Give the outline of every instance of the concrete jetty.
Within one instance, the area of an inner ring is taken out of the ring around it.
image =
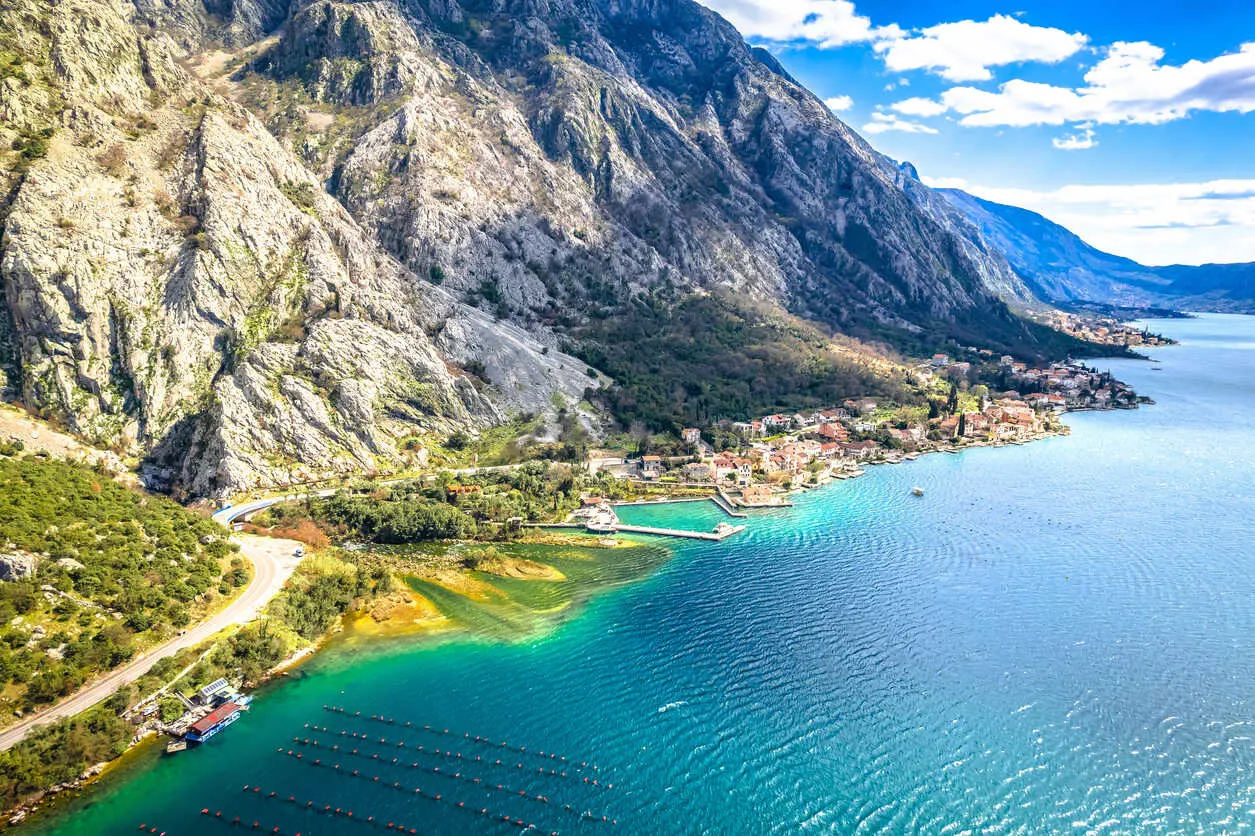
[[[711,499],[714,503],[717,506],[729,516],[735,518],[745,518],[749,515],[735,509],[733,502],[721,488]]]
[[[631,533],[684,538],[711,541],[721,541],[745,529],[745,525],[730,526],[711,532],[705,532],[631,525],[617,522],[603,530],[599,529],[590,533],[609,535],[620,533]],[[527,523],[524,527],[535,528],[564,529],[581,529],[590,530],[586,526],[578,523]]]
[[[630,525],[619,523],[616,527],[616,532],[621,532],[645,534],[712,541],[721,541],[732,535],[744,530],[745,526],[730,526],[717,532],[704,532]]]

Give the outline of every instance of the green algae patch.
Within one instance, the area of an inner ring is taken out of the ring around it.
[[[515,642],[536,640],[578,612],[587,600],[602,591],[645,578],[672,555],[666,548],[653,544],[570,537],[558,542],[465,543],[438,545],[394,546],[373,551],[371,560],[385,563],[399,580],[396,602],[347,619],[341,641],[355,642],[372,638],[453,634],[481,640]]]

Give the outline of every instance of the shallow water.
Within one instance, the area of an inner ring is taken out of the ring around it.
[[[248,716],[200,750],[169,759],[147,758],[30,830],[57,834],[133,833],[141,820],[171,833],[227,832],[230,819],[306,834],[391,832],[360,820],[399,821],[421,833],[520,832],[455,806],[458,802],[565,833],[1025,832],[1217,832],[1244,829],[1255,819],[1255,708],[1249,699],[1255,668],[1255,319],[1210,316],[1152,323],[1183,343],[1154,353],[1162,362],[1102,362],[1158,403],[1133,412],[1073,414],[1073,436],[1018,447],[929,456],[798,497],[795,508],[752,513],[748,531],[721,543],[676,542],[675,557],[644,581],[602,595],[549,636],[523,645],[479,640],[392,643],[367,653],[351,643],[321,656],[298,678],[263,693]],[[709,528],[720,516],[706,504],[619,509],[629,521]],[[525,753],[325,712],[324,703],[527,747]],[[294,735],[359,748],[362,758],[293,744]],[[298,809],[308,800],[355,811],[353,821]],[[579,819],[566,806],[617,819],[617,826]],[[432,766],[482,779],[479,785],[431,774]],[[389,739],[368,744],[335,734],[342,729]],[[495,790],[496,784],[549,798],[546,804]],[[375,751],[420,769],[366,760]],[[463,752],[462,762],[430,754],[432,747]],[[202,807],[223,811],[224,822],[200,816]],[[413,786],[443,797],[439,802],[414,796]],[[305,723],[330,726],[332,733],[310,732]],[[566,766],[568,778],[538,774]]]

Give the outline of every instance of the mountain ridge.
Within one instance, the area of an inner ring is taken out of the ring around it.
[[[967,241],[953,215],[923,211],[880,155],[715,13],[689,0],[628,1],[306,0],[14,2],[0,11],[0,106],[4,196],[0,270],[7,314],[0,333],[9,388],[25,405],[92,439],[146,458],[151,485],[218,496],[260,485],[404,467],[443,432],[499,424],[513,415],[580,413],[588,429],[599,429],[583,395],[610,383],[573,355],[604,357],[654,397],[645,420],[664,425],[744,408],[769,379],[832,396],[871,382],[871,366],[825,344],[834,333],[919,354],[957,342],[1036,359],[1061,356],[1081,344],[1016,317],[1000,296],[1001,257]],[[702,329],[727,326],[769,339],[763,347],[712,342],[722,368],[758,352],[733,401],[713,398],[699,379],[667,377]],[[641,357],[604,341],[650,327],[660,356]]]
[[[1255,313],[1255,264],[1146,266],[1126,257],[1106,253],[1089,244],[1071,231],[1033,211],[986,200],[957,189],[935,190],[979,229],[1004,255],[1037,296],[1047,303],[1089,302],[1126,307],[1171,307],[1210,311]]]

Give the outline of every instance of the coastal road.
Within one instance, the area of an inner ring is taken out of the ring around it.
[[[236,535],[235,540],[240,546],[241,552],[253,564],[253,576],[248,586],[236,599],[211,617],[189,628],[183,633],[151,649],[84,687],[60,702],[0,732],[0,751],[4,751],[21,741],[40,725],[72,716],[88,709],[111,696],[119,688],[133,682],[148,672],[157,661],[203,642],[224,628],[251,621],[268,601],[282,588],[300,560],[294,552],[302,544],[293,540],[263,537]],[[238,516],[284,501],[287,497],[277,497],[222,509],[213,518],[227,526]]]
[[[149,671],[159,660],[201,643],[224,628],[252,621],[268,601],[280,591],[300,561],[294,551],[303,544],[294,540],[236,534],[234,538],[244,555],[253,565],[253,576],[249,585],[239,596],[221,611],[85,686],[60,702],[31,716],[0,732],[0,751],[4,751],[23,740],[38,726],[78,714],[105,700],[121,687],[137,680]],[[211,518],[228,528],[238,518],[282,502],[335,495],[335,488],[268,497],[224,508],[213,514]],[[452,472],[463,475],[512,469],[513,465],[466,468]]]

